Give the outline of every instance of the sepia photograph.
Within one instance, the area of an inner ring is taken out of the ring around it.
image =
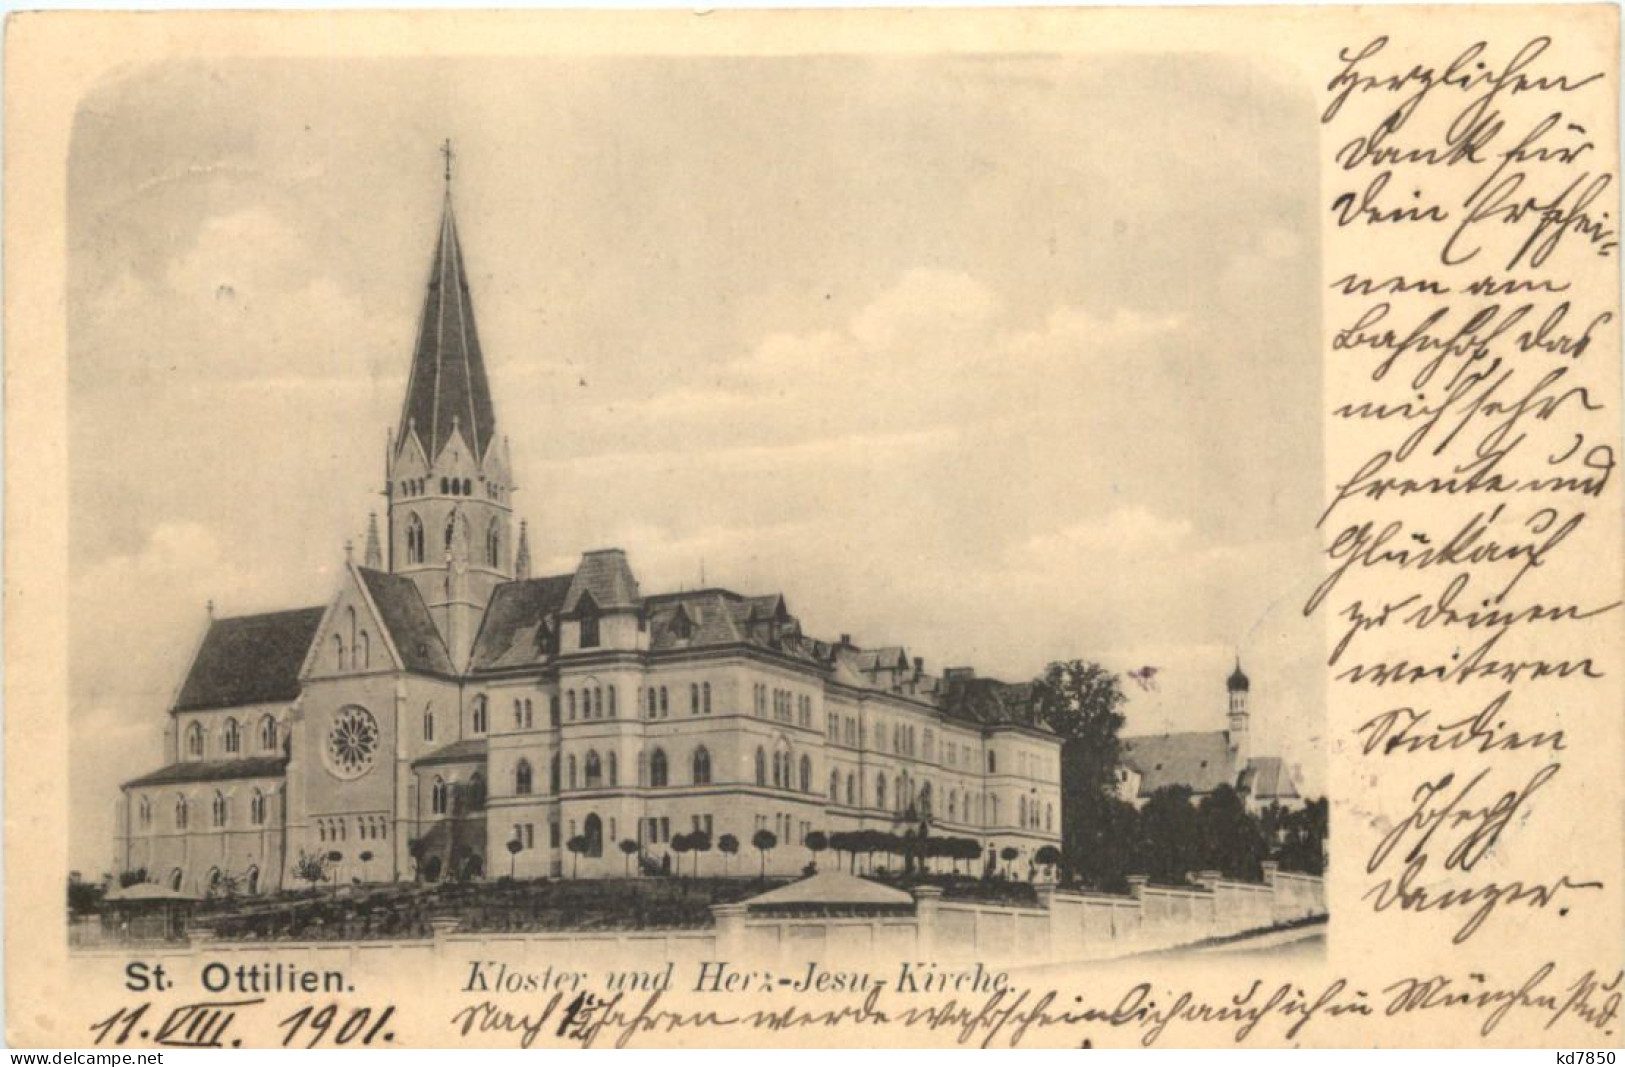
[[[6,1042],[121,1057],[140,1050],[691,1048],[1614,1048],[1625,1000],[1624,508],[1619,506],[1618,11],[1603,6],[1455,7],[624,12],[81,12],[17,16],[7,23],[6,84]]]
[[[1321,486],[1312,168],[1275,166],[1215,132],[1244,125],[1284,148],[1303,136],[1312,101],[1261,67],[1190,56],[1141,61],[1021,57],[384,63],[335,72],[300,63],[172,64],[123,74],[80,105],[70,165],[73,936],[84,947],[196,937],[258,943],[430,937],[437,922],[463,934],[627,931],[697,953],[730,936],[748,953],[913,954],[931,922],[938,950],[978,959],[1093,958],[1192,945],[1321,939],[1326,833],[1317,632],[1296,617],[1317,573],[1311,515]],[[1172,175],[1164,161],[1195,143],[1212,149]]]

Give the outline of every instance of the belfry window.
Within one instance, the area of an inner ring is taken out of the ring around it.
[[[419,516],[415,513],[410,513],[407,520],[406,529],[406,545],[407,563],[412,564],[423,564],[425,556],[425,545],[423,524]]]
[[[500,530],[498,520],[493,519],[488,528],[486,540],[486,562],[489,567],[497,569],[500,565]]]

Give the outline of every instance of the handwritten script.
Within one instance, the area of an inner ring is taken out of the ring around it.
[[[1320,116],[1324,157],[1329,489],[1319,524],[1330,567],[1303,610],[1327,621],[1334,706],[1356,709],[1350,752],[1379,801],[1360,803],[1361,899],[1367,908],[1413,930],[1438,930],[1456,944],[1504,936],[1532,922],[1560,923],[1577,909],[1615,906],[1614,867],[1580,849],[1551,847],[1576,832],[1586,779],[1617,763],[1617,679],[1619,586],[1610,561],[1617,558],[1617,189],[1607,134],[1614,87],[1602,71],[1575,64],[1556,36],[1401,42],[1377,35],[1351,40],[1329,59]],[[1596,748],[1609,748],[1614,764],[1593,761]]]

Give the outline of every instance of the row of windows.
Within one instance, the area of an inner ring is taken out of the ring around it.
[[[222,723],[220,744],[222,753],[235,755],[242,751],[244,726],[233,717],[227,716]],[[185,752],[190,757],[202,759],[208,752],[207,729],[200,721],[194,720],[185,731]],[[275,753],[278,741],[278,728],[275,718],[269,713],[261,717],[258,730],[259,750],[266,753]]]
[[[611,788],[620,785],[617,753],[609,752],[602,758],[596,750],[589,750],[579,764],[575,753],[562,758],[557,752],[553,757],[550,768],[549,792],[556,795],[562,787],[569,790]],[[657,748],[651,752],[638,754],[638,786],[660,788],[670,785],[669,760],[663,749]],[[707,749],[700,745],[690,757],[690,779],[692,784],[703,785],[712,783],[712,760]],[[529,760],[521,758],[514,768],[514,794],[521,796],[532,795],[535,790],[534,770]]]
[[[806,839],[812,828],[812,824],[808,821],[795,822],[792,815],[781,813],[772,816],[772,832],[777,842],[786,845],[793,843],[805,846]],[[755,831],[768,830],[768,815],[757,814],[754,821]]]
[[[787,689],[771,688],[766,684],[756,683],[753,690],[753,712],[758,717],[766,717],[770,705],[773,720],[785,723],[794,723],[806,728],[812,728],[813,700],[811,696],[795,693]]]
[[[210,800],[210,825],[214,828],[225,828],[231,821],[231,798],[219,791],[215,791]],[[256,787],[251,793],[249,800],[249,816],[251,826],[261,826],[266,823],[268,807],[266,795]],[[191,803],[183,794],[174,797],[172,823],[175,830],[187,830],[191,823]],[[154,805],[151,797],[143,795],[137,803],[137,820],[139,828],[144,831],[150,831],[154,821]]]
[[[437,774],[432,780],[430,789],[431,803],[431,813],[436,815],[459,814],[483,809],[486,798],[485,781],[483,775],[476,770],[465,783],[450,783]]]
[[[340,671],[370,668],[370,637],[366,629],[358,629],[358,619],[356,609],[352,606],[347,608],[347,630],[350,639],[347,644],[342,633],[335,632],[332,636],[331,641],[336,669]]]
[[[317,818],[316,823],[319,841],[324,842],[342,842],[349,838],[349,820],[342,818]],[[379,816],[360,816],[355,818],[356,835],[359,840],[384,840],[387,835],[387,817]]]
[[[473,496],[472,482],[468,479],[462,479],[442,477],[439,481],[439,491],[441,495],[454,496]],[[399,482],[397,486],[400,495],[407,497],[426,495],[431,483],[428,479],[407,479]],[[503,496],[503,488],[487,480],[483,484],[487,498],[500,501]]]

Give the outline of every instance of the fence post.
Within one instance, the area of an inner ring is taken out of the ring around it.
[[[749,905],[745,903],[711,904],[710,909],[713,915],[716,929],[716,955],[719,960],[738,960],[744,953],[746,934],[746,920]]]
[[[432,915],[429,920],[434,954],[438,957],[446,956],[448,949],[447,937],[459,928],[461,922],[460,917],[453,915]]]
[[[915,901],[917,951],[921,960],[935,960],[936,933],[939,911],[939,906],[943,891],[941,887],[921,884],[912,890]]]

